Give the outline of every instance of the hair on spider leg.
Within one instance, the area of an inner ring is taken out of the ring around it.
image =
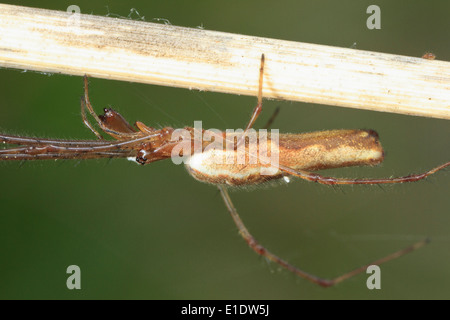
[[[258,260],[264,260],[265,263],[264,264],[269,270],[269,272],[274,275],[277,270],[278,272],[282,270],[282,268],[275,270],[278,268],[274,268],[274,267],[271,262],[267,257],[260,255],[259,254],[260,259]]]
[[[104,164],[105,167],[110,165],[113,159],[111,156],[109,159],[108,157],[106,162],[105,160],[105,166]]]
[[[22,168],[25,164],[26,160],[22,160],[21,162],[20,160],[19,167],[20,168]]]
[[[331,185],[331,186],[334,190],[335,192],[339,192],[338,191],[342,193],[342,194],[346,194],[348,193],[344,190],[343,186],[339,185]]]

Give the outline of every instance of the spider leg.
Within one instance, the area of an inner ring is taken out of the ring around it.
[[[271,261],[276,263],[291,272],[311,282],[324,287],[329,287],[337,284],[343,281],[366,271],[369,266],[374,265],[378,265],[397,258],[422,247],[428,243],[428,239],[423,240],[412,245],[373,262],[362,266],[344,274],[333,279],[324,279],[304,271],[296,267],[272,253],[259,244],[254,237],[253,237],[245,226],[231,200],[225,186],[219,185],[218,187],[229,212],[231,215],[238,229],[240,234],[244,239],[252,250]]]
[[[255,122],[262,110],[262,95],[263,79],[264,69],[265,57],[263,53],[261,56],[260,72],[259,81],[258,98],[258,102],[252,113],[250,120],[247,125],[242,136],[238,141],[235,147],[235,149],[242,143],[244,142],[247,131],[251,128],[252,128]]]
[[[279,169],[291,175],[310,181],[328,185],[338,185],[371,184],[391,184],[398,183],[413,182],[421,180],[449,166],[450,166],[450,162],[447,162],[430,170],[423,173],[418,174],[414,174],[406,176],[393,178],[378,178],[370,179],[368,178],[358,179],[336,178],[323,176],[319,174],[306,171],[302,170],[297,170],[281,165],[278,166]]]

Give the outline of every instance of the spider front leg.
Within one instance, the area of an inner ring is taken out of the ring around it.
[[[315,284],[325,287],[330,287],[350,278],[366,271],[369,266],[374,265],[379,265],[402,256],[426,245],[430,241],[427,239],[423,240],[403,249],[368,264],[362,266],[333,279],[324,279],[304,271],[296,267],[267,250],[267,249],[258,243],[245,226],[233,204],[225,187],[220,184],[218,187],[229,212],[231,215],[238,229],[240,234],[244,239],[252,250],[269,260],[278,264],[289,271]]]
[[[263,80],[264,70],[265,58],[264,54],[261,55],[260,70],[259,80],[258,95],[258,102],[252,113],[252,115],[249,122],[246,127],[244,131],[244,135],[250,128],[252,128],[255,122],[262,110],[262,94]]]
[[[250,120],[247,125],[242,136],[237,142],[235,146],[236,151],[237,147],[243,143],[248,130],[253,127],[254,124],[256,120],[260,114],[262,110],[262,97],[263,77],[264,73],[265,55],[263,54],[261,55],[260,70],[259,80],[258,95],[258,102],[252,113]]]

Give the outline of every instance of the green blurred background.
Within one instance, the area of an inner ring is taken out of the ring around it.
[[[450,298],[450,177],[448,170],[420,183],[382,187],[368,186],[333,188],[300,181],[276,187],[233,192],[231,196],[242,218],[256,238],[269,249],[305,270],[323,277],[334,277],[428,236],[433,239],[429,246],[382,266],[381,290],[368,290],[365,286],[367,275],[363,274],[333,288],[323,289],[298,278],[257,256],[240,237],[216,189],[193,180],[183,168],[168,161],[141,167],[124,160],[92,160],[81,162],[76,161],[0,163],[0,299],[303,299],[385,299]],[[165,18],[175,25],[289,40],[351,48],[355,41],[357,49],[420,57],[426,51],[433,51],[440,60],[450,60],[449,22],[450,2],[398,1],[138,1],[131,2],[115,1],[54,1],[11,1],[11,3],[63,11],[71,4],[79,5],[82,13],[128,16],[133,6],[148,22],[155,18]],[[398,176],[426,170],[450,159],[449,121],[290,102],[265,101],[263,114],[257,124],[262,126],[278,105],[282,110],[273,127],[285,133],[344,128],[371,128],[378,131],[386,152],[386,161],[380,167],[331,170],[326,174],[344,177],[375,177]],[[91,99],[97,111],[111,104],[131,122],[138,120],[152,126],[167,125],[181,127],[202,119],[205,128],[242,128],[247,122],[257,98],[96,79],[91,79]],[[83,91],[81,77],[1,69],[0,73],[1,89],[0,130],[6,133],[60,138],[87,139],[95,137],[82,124],[79,112],[79,98]],[[381,6],[382,29],[371,31],[366,28],[366,9],[371,3]],[[71,291],[66,288],[66,267],[73,264],[80,266],[82,290]]]

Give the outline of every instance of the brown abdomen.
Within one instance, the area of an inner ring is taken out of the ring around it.
[[[372,130],[332,130],[298,134],[279,134],[279,141],[278,146],[269,134],[267,143],[269,152],[267,156],[271,156],[270,150],[278,150],[278,160],[279,164],[293,169],[313,171],[322,169],[354,166],[375,165],[383,161],[384,154],[376,132]],[[236,151],[218,150],[212,150],[192,155],[186,165],[188,171],[196,180],[214,184],[223,184],[235,186],[258,184],[271,180],[281,178],[287,174],[279,170],[270,175],[261,174],[261,169],[270,167],[270,165],[262,164],[259,160],[252,164],[248,155],[249,150],[259,150],[258,141],[255,146],[247,141],[246,148],[246,160],[244,164],[233,163],[229,164],[225,163],[225,156],[236,157]]]

